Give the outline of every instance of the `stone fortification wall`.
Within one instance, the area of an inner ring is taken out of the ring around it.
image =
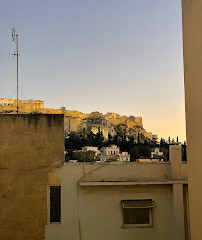
[[[83,119],[88,117],[89,114],[82,113],[77,111],[73,111],[65,110],[64,114],[66,115],[64,116],[70,116],[75,118],[79,118]]]
[[[65,132],[68,133],[74,131],[72,132],[76,132],[80,130],[80,127],[83,121],[83,119],[78,117],[65,116],[64,118],[64,122]]]
[[[150,132],[145,132],[145,136],[149,139],[151,140],[152,138],[152,133]]]
[[[47,194],[48,172],[60,166],[64,158],[64,121],[62,115],[25,114],[21,115],[9,114],[0,114],[0,130],[1,134],[0,143],[0,210],[0,240],[44,240],[45,226],[47,224]]]
[[[30,111],[44,108],[44,102],[39,100],[20,100],[18,101],[19,111],[25,111],[29,112]],[[17,109],[17,100],[12,99],[0,98],[0,106],[4,107],[4,110],[9,111],[16,111]]]

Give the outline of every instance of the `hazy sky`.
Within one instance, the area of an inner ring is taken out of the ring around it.
[[[63,106],[70,110],[76,110],[87,113],[92,111],[107,112],[114,112],[124,115],[142,116],[145,129],[164,137],[175,137],[179,134],[179,140],[183,141],[185,137],[185,124],[184,101],[182,41],[181,0],[68,0],[36,0],[32,1],[22,0],[0,0],[0,76],[1,82],[0,97],[15,98],[16,90],[15,62],[9,53],[13,53],[15,46],[11,39],[11,29],[14,25],[19,36],[20,60],[20,99],[44,99],[46,107],[59,108]]]

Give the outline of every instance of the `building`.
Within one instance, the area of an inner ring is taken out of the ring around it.
[[[19,111],[24,112],[30,112],[42,109],[44,108],[44,102],[40,100],[18,100]],[[17,109],[17,100],[12,99],[0,98],[0,112],[2,111],[6,112],[7,111],[16,111]]]
[[[97,163],[82,163],[72,162],[64,163],[64,121],[62,115],[42,115],[38,114],[10,115],[0,114],[0,130],[1,134],[0,143],[0,178],[2,185],[0,192],[1,196],[0,201],[0,222],[1,226],[0,233],[0,240],[10,239],[15,240],[39,239],[54,240],[66,239],[73,240],[95,240],[107,239],[130,240],[134,238],[148,240],[161,239],[168,240],[172,239],[181,240],[188,239],[190,234],[188,221],[189,217],[187,193],[187,164],[181,162],[181,145],[170,145],[170,162],[144,163],[103,162]],[[109,148],[104,150],[106,154],[120,154],[117,145],[112,145],[113,152],[109,152]]]
[[[64,123],[62,115],[36,114],[10,115],[0,114],[0,130],[1,134],[0,143],[0,178],[2,185],[0,192],[1,196],[0,203],[0,219],[1,229],[0,240],[10,239],[15,240],[39,239],[54,240],[66,239],[73,240],[109,239],[130,240],[135,236],[139,239],[149,240],[156,239],[184,239],[189,236],[187,188],[187,164],[181,162],[181,145],[170,145],[170,162],[148,163],[143,164],[137,163],[108,162],[94,163],[64,163]],[[113,152],[109,152],[109,148],[104,150],[106,154],[120,154],[118,146],[112,145]]]
[[[47,191],[50,184],[48,181],[49,176],[52,176],[52,171],[60,168],[64,160],[64,121],[62,115],[46,114],[47,115],[37,114],[0,114],[0,180],[1,185],[0,190],[0,240],[28,240],[44,239],[45,233],[45,226],[47,223]],[[61,185],[61,182],[56,183]]]
[[[130,240],[136,238],[140,240],[172,239],[179,240],[190,239],[189,218],[192,240],[200,240],[202,235],[202,212],[201,208],[202,196],[201,190],[202,163],[200,157],[202,153],[201,144],[202,128],[201,124],[202,110],[201,106],[202,98],[202,63],[201,59],[202,53],[201,43],[202,37],[201,25],[202,21],[202,0],[182,0],[185,83],[186,121],[187,136],[189,196],[188,196],[187,173],[187,164],[181,162],[181,150],[180,145],[170,145],[170,162],[161,162],[154,164],[140,164],[136,163],[122,164],[107,163],[91,164],[66,163],[61,166],[64,157],[63,130],[63,122],[61,116],[37,115],[0,115],[0,172],[1,187],[0,210],[0,240],[5,240],[67,239],[80,240],[103,239]],[[130,218],[132,212],[136,212],[137,218]]]
[[[202,183],[201,179],[202,173],[202,163],[201,159],[202,153],[202,127],[201,123],[202,115],[202,48],[202,33],[201,29],[202,25],[202,0],[182,0],[182,8],[183,40],[184,66],[185,97],[186,123],[187,146],[187,150],[189,185],[190,220],[191,234],[191,239],[196,240],[200,240],[202,235],[202,209],[199,207],[202,201]]]
[[[98,147],[90,146],[84,146],[83,148],[82,146],[82,151],[94,151],[96,156],[100,154],[100,150],[99,152]]]
[[[111,145],[107,147],[102,147],[100,150],[101,154],[100,155],[100,161],[102,162],[112,159],[117,159],[117,157],[120,152],[120,148],[115,145]]]
[[[130,154],[127,153],[129,152],[122,152],[121,154],[120,149],[120,148],[115,145],[111,145],[107,147],[102,147],[100,150],[101,153],[99,157],[100,157],[100,161],[103,162],[110,160],[125,162],[130,162]]]
[[[160,156],[164,155],[163,154],[163,152],[160,152],[160,148],[155,147],[154,149],[153,147],[151,154],[151,158],[154,158],[155,155]]]
[[[127,152],[122,152],[118,155],[118,159],[117,160],[121,162],[130,162],[130,154]]]
[[[135,162],[142,163],[152,163],[159,162],[159,159],[149,158],[140,158],[135,160],[137,161]]]
[[[119,154],[120,152],[120,148],[115,145],[109,145],[111,146],[101,148],[101,150],[100,150],[102,154],[106,155],[107,156],[112,156],[113,155],[114,156]]]
[[[126,164],[120,162],[88,163],[64,163],[59,173],[55,174],[60,178],[58,180],[61,184],[49,186],[50,193],[48,206],[55,205],[55,209],[49,209],[49,213],[45,237],[46,240],[61,240],[65,239],[74,240],[99,240],[103,239],[108,240],[114,239],[119,240],[129,240],[133,239],[146,240],[154,240],[158,239],[169,240],[182,240],[189,239],[190,234],[188,221],[187,164],[181,161],[181,145],[170,145],[170,162],[143,163],[143,164],[134,162]]]

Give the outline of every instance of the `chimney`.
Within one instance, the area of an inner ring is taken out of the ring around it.
[[[169,158],[171,166],[171,175],[172,179],[181,179],[181,172],[182,158],[181,143],[177,142],[173,142],[169,144]]]

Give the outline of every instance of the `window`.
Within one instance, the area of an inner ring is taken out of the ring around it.
[[[50,186],[50,222],[61,222],[61,186]]]
[[[155,206],[154,202],[150,199],[148,200],[122,200],[121,203],[123,215],[123,228],[143,227],[152,227],[152,208],[156,207]]]

